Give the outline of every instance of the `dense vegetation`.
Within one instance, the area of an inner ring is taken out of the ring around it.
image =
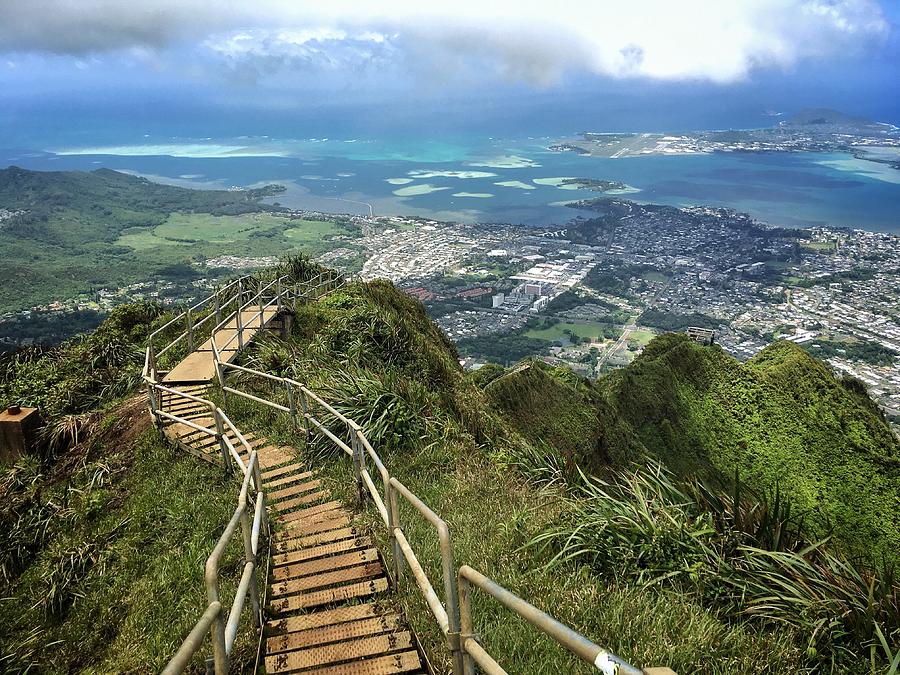
[[[507,365],[511,365],[520,360],[530,356],[547,353],[550,345],[548,341],[530,337],[521,333],[510,333],[506,334],[482,336],[462,339],[458,342],[457,347],[462,355],[489,360]]]
[[[328,249],[330,237],[352,238],[357,232],[343,223],[297,220],[286,216],[281,208],[260,201],[284,189],[276,185],[246,190],[195,190],[158,184],[139,177],[105,169],[89,172],[38,172],[12,167],[0,171],[0,208],[17,214],[0,222],[0,255],[5,263],[0,270],[0,314],[85,295],[84,300],[91,301],[99,289],[117,289],[138,282],[172,282],[185,285],[202,270],[204,276],[220,276],[223,270],[197,269],[195,265],[225,254],[246,257],[277,256],[302,249],[313,252]],[[52,337],[53,326],[37,338]]]
[[[878,673],[900,637],[900,590],[888,567],[859,555],[861,547],[889,559],[898,547],[898,444],[858,380],[837,381],[825,367],[792,343],[775,344],[743,366],[716,347],[704,348],[678,335],[658,336],[631,365],[594,383],[535,361],[508,370],[492,364],[468,376],[458,366],[456,351],[417,302],[385,282],[350,285],[318,302],[298,307],[291,339],[264,338],[244,358],[252,366],[301,380],[359,423],[396,475],[450,523],[457,561],[479,569],[624,657],[642,665],[669,665],[679,672]],[[151,305],[123,308],[92,336],[5,366],[0,397],[31,398],[56,414],[87,413],[82,432],[57,459],[3,472],[4,589],[0,620],[1,663],[10,670],[127,670],[163,663],[203,605],[199,564],[225,520],[231,488],[187,457],[172,465],[172,455],[122,411],[100,415],[74,407],[64,390],[75,387],[96,406],[129,389],[143,335],[163,319]],[[476,629],[512,672],[582,672],[572,659],[479,594],[475,599]],[[301,449],[322,471],[335,493],[353,500],[347,462],[320,438],[307,447],[288,417],[230,398],[228,411],[241,425]],[[446,653],[444,642],[417,593],[401,593],[408,618],[439,667]],[[432,579],[440,576],[432,527],[407,512],[404,524]],[[245,379],[240,386],[281,397],[266,380]],[[300,276],[309,272],[309,262],[294,259],[281,269]],[[371,528],[386,555],[390,555],[381,526]],[[179,579],[170,589],[163,570]],[[142,603],[154,596],[152,613]]]
[[[809,522],[813,536],[825,536],[831,531],[852,552],[895,559],[900,548],[900,444],[861,383],[851,378],[837,381],[827,368],[791,342],[775,343],[743,366],[716,346],[703,348],[682,335],[670,334],[656,338],[629,367],[616,371],[592,384],[581,380],[574,389],[581,402],[567,402],[566,411],[575,404],[592,412],[590,429],[574,428],[568,446],[579,465],[601,473],[611,468],[624,469],[650,455],[681,476],[696,475],[726,486],[738,471],[744,482],[757,489],[774,490],[778,485]],[[536,367],[495,380],[486,390],[490,395],[505,379],[504,391],[513,392],[553,392],[559,387],[550,381],[552,371]],[[542,437],[541,419],[562,420],[563,416],[547,404],[533,416],[519,415],[532,437]],[[494,403],[507,414],[519,416],[516,395],[497,396]]]
[[[738,472],[752,486],[772,490],[777,483],[823,537],[830,529],[855,552],[896,558],[900,547],[900,443],[857,379],[836,380],[827,367],[790,342],[773,343],[743,366],[718,347],[704,348],[677,334],[658,337],[630,367],[616,372],[597,384],[620,418],[627,421],[649,451],[681,474],[694,473],[722,479]]]
[[[127,672],[159,671],[178,647],[206,604],[202,562],[212,549],[236,502],[237,485],[223,479],[222,472],[189,456],[177,454],[151,429],[144,405],[137,404],[94,418],[91,431],[83,430],[84,439],[53,466],[26,460],[0,475],[0,671],[12,673]],[[241,549],[228,553],[226,593],[235,593]],[[246,657],[256,653],[253,635],[242,635],[237,648]]]
[[[691,314],[682,314],[656,309],[647,309],[640,316],[637,322],[641,325],[656,328],[668,332],[682,331],[689,327],[696,327],[713,329],[717,328],[724,322],[704,314],[695,312]]]
[[[602,266],[596,266],[589,272],[584,281],[584,285],[591,289],[621,297],[628,297],[632,296],[631,283],[634,278],[639,278],[646,268],[640,265],[631,265],[616,261]]]
[[[527,424],[496,413],[484,388],[501,387],[502,367],[488,366],[468,377],[458,366],[453,348],[425,315],[422,306],[383,282],[351,286],[297,312],[293,338],[285,342],[274,338],[258,343],[246,360],[255,367],[301,380],[360,423],[394,474],[450,523],[457,562],[470,564],[635,663],[671,665],[681,672],[748,672],[763,662],[774,672],[802,672],[807,661],[803,647],[790,631],[769,632],[712,617],[695,599],[595,574],[588,565],[566,564],[564,573],[544,567],[552,556],[527,543],[570,513],[555,487],[542,489],[529,484],[531,466],[552,466],[557,452],[549,443],[563,443],[570,424],[588,426],[591,416],[576,407],[580,400],[565,388],[579,382],[563,369],[552,373],[566,385],[521,404],[521,419],[540,413],[548,430],[547,442],[533,442],[519,433]],[[510,672],[589,672],[586,668],[480,594],[474,598],[479,631]],[[229,398],[230,410],[242,425],[302,448],[302,435],[271,410]],[[447,666],[445,643],[417,592],[401,593],[409,620],[438,668]],[[345,458],[320,437],[304,451],[329,480],[330,489],[352,502],[354,493]],[[432,526],[405,509],[404,527],[432,579],[440,579],[440,563]],[[284,392],[266,380],[244,377],[239,388],[283,400]],[[391,555],[382,527],[372,520],[372,531],[385,555]],[[517,372],[538,372],[540,365]],[[560,413],[573,410],[575,418]]]
[[[63,415],[82,414],[130,392],[138,385],[144,361],[143,345],[148,334],[164,321],[162,309],[153,302],[119,306],[96,331],[72,339],[55,348],[21,350],[0,356],[0,403],[12,403],[39,408],[45,417],[59,421]]]
[[[874,365],[891,365],[900,354],[876,342],[860,341],[839,341],[823,339],[818,339],[814,342],[802,345],[809,353],[821,359],[836,357],[865,362]]]
[[[714,347],[705,349],[676,334],[656,339],[634,365],[593,384],[565,370],[530,361],[508,370],[492,365],[463,377],[451,348],[429,323],[419,304],[382,283],[353,286],[301,311],[293,340],[262,343],[251,360],[258,367],[302,379],[360,422],[396,474],[448,520],[455,534],[457,560],[474,565],[637,663],[668,663],[683,672],[869,672],[886,658],[900,633],[900,591],[887,566],[854,556],[863,538],[888,557],[896,540],[895,442],[859,383],[835,381],[830,372],[794,345],[776,346],[744,367]],[[538,640],[533,643],[485,601],[478,606],[492,639],[516,671],[575,670]],[[644,626],[641,636],[600,626],[639,595],[653,602],[655,626],[646,607],[628,606],[629,623]],[[406,608],[427,647],[445,653],[414,593]],[[430,551],[428,526],[410,521],[411,535]],[[327,470],[346,489],[345,464],[337,457]],[[272,428],[273,422],[260,412],[248,413],[261,428]],[[816,509],[803,502],[813,484],[818,486]],[[702,628],[684,615],[695,611],[708,613]],[[570,595],[566,578],[578,578],[578,594]],[[835,523],[836,537],[823,544],[830,520]],[[858,472],[845,489],[841,471]],[[329,444],[311,448],[320,462]],[[483,518],[485,503],[491,503],[490,523]],[[819,456],[828,449],[844,462]],[[433,555],[429,568],[437,575],[438,561]]]

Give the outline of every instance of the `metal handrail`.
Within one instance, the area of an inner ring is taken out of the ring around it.
[[[475,586],[495,599],[507,609],[521,617],[565,648],[606,675],[644,675],[642,671],[608,652],[578,633],[467,565],[462,565],[458,572],[460,605],[462,628],[461,645],[464,656],[464,675],[473,675],[475,662],[486,672],[491,674],[506,675],[506,671],[484,650],[473,633],[471,602],[471,587]]]
[[[590,655],[590,662],[602,672],[623,675],[638,675],[646,673],[604,650],[583,636],[466,565],[456,570],[449,527],[445,521],[396,478],[391,477],[387,468],[357,423],[342,414],[303,384],[290,378],[283,378],[245,367],[222,363],[222,372],[230,369],[284,385],[289,393],[297,389],[303,406],[302,412],[296,409],[296,396],[289,395],[289,407],[229,388],[224,390],[245,396],[277,410],[289,413],[294,420],[302,416],[308,435],[313,427],[321,431],[354,460],[354,468],[361,500],[371,497],[387,527],[392,544],[394,576],[399,580],[403,575],[403,560],[408,566],[418,587],[447,641],[452,657],[454,675],[472,675],[474,661],[488,674],[506,675],[506,671],[491,657],[473,633],[469,585],[475,584],[496,598],[509,610],[524,617],[537,628],[583,659]],[[445,601],[442,603],[406,536],[401,524],[397,498],[398,494],[415,508],[418,513],[437,530],[440,544]],[[310,402],[315,403],[347,427],[351,445],[339,438],[310,411]],[[384,483],[384,498],[380,495],[365,465],[366,456],[373,461]]]
[[[302,415],[308,439],[315,427],[352,458],[361,502],[371,497],[387,527],[392,544],[395,577],[401,579],[403,572],[401,561],[406,561],[420,590],[448,643],[452,656],[454,675],[473,675],[475,663],[491,675],[505,675],[506,671],[489,654],[474,636],[470,598],[473,584],[496,599],[504,606],[607,675],[639,675],[646,673],[607,652],[583,636],[466,565],[456,570],[449,528],[446,522],[396,478],[392,477],[359,425],[342,414],[302,383],[222,361],[214,334],[227,320],[213,329],[212,349],[218,381],[223,393],[231,393],[289,414],[295,422]],[[256,559],[258,538],[265,512],[258,459],[255,451],[250,451],[250,463],[245,468],[238,458],[244,478],[237,508],[206,564],[207,591],[210,605],[175,657],[188,658],[200,648],[202,641],[197,640],[198,628],[209,629],[213,636],[215,670],[217,675],[226,672],[243,605],[249,595],[253,604],[255,625],[260,626],[259,603],[255,581]],[[398,505],[398,495],[412,505],[419,515],[437,530],[440,545],[445,599],[442,603],[403,531]],[[237,596],[225,624],[220,603],[216,612],[212,611],[218,601],[218,562],[240,523],[245,543],[245,563]],[[288,406],[224,385],[227,370],[253,375],[284,386],[288,395]],[[288,292],[280,288],[281,278],[269,284],[236,311],[239,348],[243,348],[241,311],[255,300],[259,300],[259,318],[273,302],[279,306]],[[346,426],[350,441],[349,446],[311,412],[310,402],[317,405]],[[222,410],[214,407],[217,424],[227,424],[249,450],[250,446]],[[257,498],[252,526],[248,517],[248,488],[251,482],[257,487]],[[367,468],[367,457],[376,465],[383,483],[384,496],[379,493]],[[261,294],[275,283],[277,289],[276,297],[263,306]],[[311,291],[343,281],[330,279],[312,286]],[[153,354],[148,350],[147,364],[153,372]],[[294,289],[294,299],[309,296]],[[235,455],[232,444],[220,430],[220,434]],[[153,412],[155,394],[151,386],[150,403]],[[302,411],[297,410],[295,391],[299,395]],[[166,414],[156,408],[155,414]]]
[[[210,604],[173,657],[162,671],[162,675],[178,675],[186,669],[194,655],[201,648],[207,633],[210,629],[214,620],[221,614],[222,606],[220,602],[216,601]]]
[[[163,672],[167,674],[181,673],[204,644],[207,630],[211,633],[213,645],[213,664],[216,675],[224,675],[229,672],[231,654],[246,600],[250,597],[254,625],[261,630],[262,622],[257,584],[257,559],[260,535],[264,526],[268,529],[260,467],[257,453],[223,410],[210,401],[163,385],[157,381],[155,358],[185,338],[191,344],[193,339],[192,330],[208,321],[212,316],[221,317],[221,308],[237,300],[237,310],[213,327],[211,344],[217,373],[222,385],[223,369],[215,333],[237,315],[239,345],[243,346],[242,312],[258,301],[260,309],[249,321],[264,317],[265,308],[275,305],[280,308],[285,299],[297,298],[296,290],[282,287],[283,276],[259,289],[255,295],[242,304],[243,292],[242,282],[248,277],[242,277],[193,306],[150,335],[145,356],[143,378],[147,385],[150,412],[157,421],[165,419],[182,424],[218,439],[226,472],[230,470],[232,461],[241,468],[243,479],[237,507],[206,562],[205,575],[209,605]],[[226,622],[218,591],[219,562],[237,529],[240,524],[244,546],[244,567],[235,597]],[[185,417],[163,410],[162,399],[167,395],[208,406],[215,422],[215,428],[204,427]],[[178,336],[158,353],[154,351],[153,340],[159,333],[186,317],[188,330]],[[216,311],[196,323],[191,323],[191,312],[202,308],[212,300],[216,301]],[[249,459],[246,465],[225,431],[231,431],[246,451]],[[249,487],[255,489],[256,499],[251,522],[249,515]],[[289,409],[234,389],[236,394],[287,410]],[[221,296],[237,284],[238,293],[222,303]],[[275,285],[275,297],[264,303],[263,295]]]
[[[216,675],[226,675],[229,671],[231,654],[246,600],[250,597],[254,627],[262,627],[257,577],[257,557],[261,532],[267,524],[265,506],[265,493],[262,489],[261,475],[257,453],[223,411],[208,400],[167,387],[146,377],[153,416],[178,422],[219,439],[223,452],[223,460],[227,471],[232,459],[242,470],[243,479],[236,509],[205,564],[205,578],[209,606],[163,672],[169,674],[180,673],[185,669],[194,655],[203,647],[205,631],[211,632],[213,644],[213,662]],[[219,562],[239,525],[241,529],[244,546],[244,567],[235,597],[226,622],[218,590]],[[216,429],[201,426],[184,417],[160,409],[154,403],[159,394],[166,394],[209,406],[216,423]],[[227,426],[247,452],[249,458],[246,465],[224,431]],[[255,492],[252,522],[249,516],[250,499],[249,491],[252,486]]]

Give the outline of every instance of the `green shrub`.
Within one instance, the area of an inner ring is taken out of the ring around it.
[[[878,631],[883,631],[888,641],[900,639],[900,586],[889,564],[874,570],[843,557],[825,542],[809,543],[803,522],[777,492],[771,496],[754,493],[739,485],[732,493],[716,491],[695,480],[680,482],[659,465],[617,473],[611,480],[584,476],[567,499],[566,520],[533,538],[528,545],[548,553],[550,567],[576,559],[621,582],[669,586],[698,597],[706,605],[735,620],[750,619],[770,625],[789,624],[807,636],[809,658],[821,665],[849,664],[864,649],[878,645]]]

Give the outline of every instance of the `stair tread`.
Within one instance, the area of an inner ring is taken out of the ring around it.
[[[271,608],[274,613],[281,614],[293,611],[326,605],[359,597],[364,597],[387,591],[388,583],[386,577],[376,577],[371,579],[347,585],[290,596],[272,602]]]
[[[296,471],[300,471],[304,468],[299,463],[295,463],[288,466],[280,467],[262,471],[262,477],[264,482],[268,479],[277,477]]]
[[[351,582],[356,582],[383,574],[384,570],[378,558],[373,562],[369,562],[340,569],[336,569],[273,583],[270,587],[270,595],[273,599]]]
[[[302,505],[307,505],[325,499],[330,496],[330,492],[325,490],[309,493],[302,496],[295,497],[272,505],[273,510],[280,512],[288,511]]]
[[[339,554],[313,560],[276,567],[271,571],[274,581],[286,581],[330,570],[335,570],[345,567],[373,562],[379,560],[377,549],[371,547],[352,550]]]
[[[274,542],[275,549],[280,553],[284,553],[297,550],[301,548],[311,547],[344,539],[355,539],[363,535],[363,532],[354,527],[338,529],[282,541]]]
[[[273,541],[281,541],[295,538],[299,536],[314,534],[331,530],[342,529],[350,525],[350,515],[346,512],[329,511],[324,513],[325,518],[319,519],[313,519],[309,522],[295,521],[295,527],[277,532],[273,535]]]
[[[322,479],[316,479],[302,483],[268,493],[268,498],[273,502],[275,502],[310,491],[322,485]]]
[[[341,501],[333,500],[302,509],[277,516],[275,520],[280,525],[285,528],[289,528],[291,523],[303,520],[322,513],[338,509],[343,506]]]
[[[358,537],[350,539],[344,539],[340,541],[313,546],[290,552],[276,554],[272,555],[272,563],[274,567],[294,564],[308,560],[312,560],[342,552],[365,548],[371,545],[372,541],[367,537]]]
[[[411,635],[407,630],[387,635],[345,641],[340,643],[279,654],[265,659],[267,672],[279,673],[293,670],[337,663],[385,653],[390,651],[409,650],[412,646]]]
[[[270,654],[337,642],[344,640],[370,636],[397,631],[400,625],[400,615],[395,613],[360,619],[354,621],[332,624],[297,632],[289,632],[266,638],[266,651]]]
[[[301,481],[312,477],[316,474],[310,470],[296,474],[286,476],[269,481],[264,478],[263,482],[266,489],[274,489],[279,488],[284,485],[288,485],[294,482]]]

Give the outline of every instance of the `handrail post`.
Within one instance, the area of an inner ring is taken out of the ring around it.
[[[364,464],[365,460],[362,454],[362,445],[358,438],[359,431],[357,426],[353,422],[348,422],[347,427],[351,437],[351,446],[353,453],[353,460],[360,504],[365,504],[367,495],[363,475]]]
[[[187,336],[187,346],[188,352],[192,352],[194,347],[193,332],[192,311],[189,306],[186,312]]]
[[[215,361],[214,364],[216,372],[217,380],[224,405],[226,402],[226,396],[224,376],[224,368],[222,363],[218,356],[218,352],[214,349],[213,352]],[[215,335],[211,340],[215,341]]]
[[[386,503],[388,514],[390,537],[392,543],[393,563],[393,571],[396,582],[399,583],[403,573],[403,554],[395,532],[400,529],[400,518],[397,499],[395,491],[388,482],[386,486]]]
[[[305,441],[308,446],[312,438],[310,422],[309,418],[310,414],[308,399],[305,391],[301,386],[300,393],[301,403],[305,432]]]
[[[277,312],[281,313],[282,305],[282,298],[281,277],[279,276],[276,280],[276,289],[275,287],[276,295],[276,306]]]
[[[230,476],[233,471],[230,454],[225,438],[224,426],[218,409],[214,406],[212,407],[216,428],[216,436],[220,449],[222,455],[225,475]]]
[[[159,429],[161,425],[161,421],[157,413],[157,408],[158,406],[156,398],[156,393],[152,384],[148,380],[147,384],[148,398],[148,402],[154,425]]]
[[[460,618],[460,642],[463,666],[463,675],[475,675],[474,661],[472,657],[465,648],[465,641],[471,638],[476,639],[473,630],[473,625],[471,605],[471,589],[469,581],[461,574],[458,583]]]
[[[239,350],[243,350],[244,346],[243,335],[242,302],[239,300],[238,306],[236,312],[236,326],[238,341],[238,346]]]
[[[153,345],[152,337],[148,343],[149,357],[149,366],[151,378],[154,382],[157,380],[157,374],[156,351]]]
[[[260,328],[262,327],[263,323],[264,301],[263,296],[263,285],[261,280],[259,283],[258,297],[258,301],[260,316],[259,320],[260,322]]]
[[[213,646],[213,659],[215,675],[229,675],[230,665],[225,640],[225,622],[224,611],[220,604],[219,610],[216,614],[210,627],[210,633]],[[217,570],[214,575],[209,568],[209,561],[207,561],[206,578],[208,603],[220,602],[218,587],[218,577]]]
[[[442,521],[438,531],[441,551],[448,623],[448,631],[447,638],[452,653],[453,669],[454,675],[464,675],[463,654],[461,642],[461,621],[458,600],[457,575],[449,529],[446,522]]]
[[[255,451],[251,451],[251,456],[257,457],[250,468],[254,474],[254,482],[257,493],[257,499],[262,499],[265,503],[265,493],[263,490],[263,485],[261,468],[259,462],[258,455],[255,455]],[[261,513],[261,516],[264,523],[267,536],[271,535],[270,527],[267,510],[266,510],[264,502]]]
[[[215,325],[218,326],[221,322],[221,299],[220,295],[221,289],[216,292],[214,296],[215,300]]]
[[[292,423],[296,429],[297,425],[297,409],[293,391],[293,387],[289,381],[285,378],[284,382],[286,389]]]
[[[253,564],[253,577],[250,583],[249,591],[253,617],[253,625],[258,628],[261,626],[261,616],[256,570],[256,557],[253,552],[252,547],[252,531],[249,514],[249,500],[244,505],[240,520],[243,538],[244,548],[244,556],[245,564],[249,562]]]

